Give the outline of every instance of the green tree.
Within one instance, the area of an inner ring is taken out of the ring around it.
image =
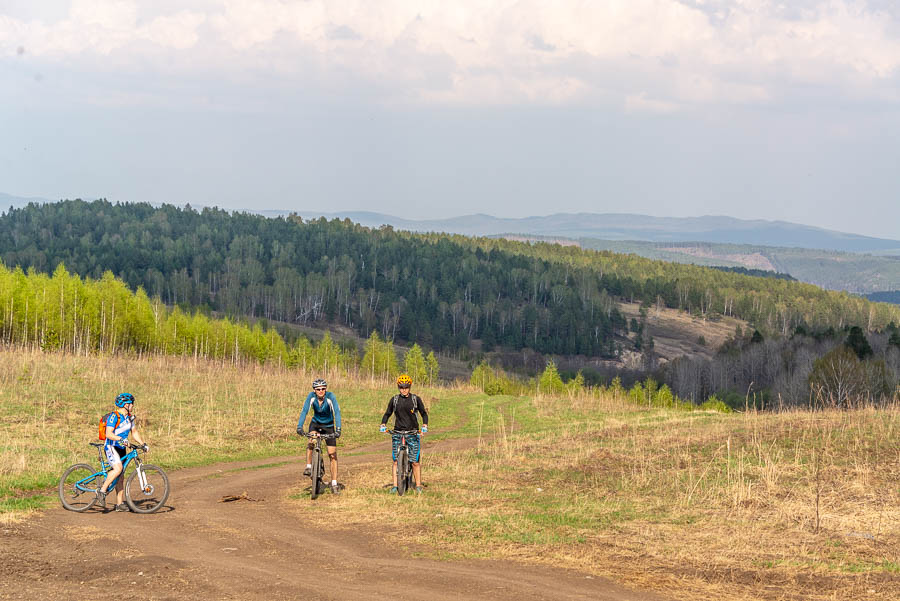
[[[858,358],[862,360],[872,356],[874,353],[862,329],[858,326],[853,326],[850,330],[845,344],[855,353]]]
[[[625,395],[625,390],[622,384],[620,376],[615,376],[609,386],[608,391],[613,397],[614,399],[618,399]]]
[[[538,383],[538,391],[543,394],[556,395],[563,393],[565,391],[565,387],[554,361],[552,359],[548,361]]]
[[[411,377],[414,383],[422,384],[428,382],[428,373],[425,356],[418,344],[414,344],[407,352],[404,359],[405,372]]]
[[[576,376],[566,383],[566,389],[570,396],[576,396],[582,394],[585,388],[585,379],[582,371],[580,369],[576,374]]]
[[[440,368],[438,361],[433,351],[430,351],[426,358],[426,362],[427,380],[429,385],[434,386],[438,380]]]
[[[378,366],[380,365],[379,359],[379,355],[382,344],[381,340],[376,330],[373,329],[364,347],[364,353],[360,365],[361,370],[374,378],[379,372]]]

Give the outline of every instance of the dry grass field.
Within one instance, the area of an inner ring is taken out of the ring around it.
[[[136,395],[135,414],[140,418],[139,430],[152,449],[148,459],[169,469],[220,461],[296,453],[306,444],[297,437],[295,430],[302,403],[309,391],[313,374],[254,364],[235,366],[228,363],[167,356],[134,357],[108,356],[81,356],[32,350],[2,349],[0,357],[0,513],[43,506],[63,469],[74,462],[97,462],[97,452],[87,444],[96,440],[99,418],[114,408],[113,400],[120,391]],[[340,402],[345,433],[342,444],[352,445],[376,439],[379,418],[393,390],[392,383],[333,376],[328,379]],[[431,403],[439,406],[445,389],[417,391]]]
[[[731,415],[628,407],[622,398],[576,401],[542,399],[521,404],[509,399],[486,409],[491,437],[474,450],[428,457],[422,460],[426,494],[401,498],[385,493],[389,467],[368,467],[345,496],[312,506],[303,498],[294,498],[299,510],[357,524],[372,524],[429,555],[455,557],[501,557],[571,567],[681,599],[805,599],[809,600],[900,599],[900,409]]]
[[[490,397],[464,388],[419,389],[433,416],[423,459],[426,493],[399,498],[388,494],[389,460],[387,440],[377,433],[377,423],[392,389],[390,383],[331,378],[330,386],[339,396],[344,416],[343,452],[375,440],[384,440],[384,460],[357,465],[346,474],[345,493],[312,501],[293,487],[283,502],[303,517],[380,532],[417,553],[441,558],[490,557],[562,565],[682,599],[894,600],[900,598],[900,404],[877,410],[731,414],[638,407],[622,396],[567,398]],[[21,518],[54,500],[53,484],[64,466],[96,457],[87,443],[95,439],[97,422],[119,391],[133,392],[152,461],[168,469],[228,460],[299,454],[303,446],[293,430],[312,375],[256,365],[243,366],[168,357],[137,358],[80,356],[0,349],[0,516]],[[428,439],[468,438],[452,452],[429,454]]]

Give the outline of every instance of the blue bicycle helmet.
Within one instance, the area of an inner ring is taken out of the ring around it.
[[[129,393],[122,393],[117,396],[115,400],[116,407],[123,408],[127,404],[134,404],[134,396]]]

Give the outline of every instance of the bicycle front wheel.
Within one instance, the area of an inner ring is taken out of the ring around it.
[[[406,472],[406,483],[405,487],[407,491],[412,489],[414,484],[414,476],[412,463],[407,456],[408,462]]]
[[[398,453],[397,461],[398,477],[398,495],[402,496],[406,491],[408,484],[408,472],[409,468],[408,455],[407,449],[403,448]]]
[[[139,469],[143,472],[145,479],[143,486],[139,478],[137,468],[128,478],[125,485],[125,500],[132,511],[136,513],[147,514],[157,511],[166,501],[170,492],[169,480],[165,472],[159,466],[144,464]]]
[[[323,462],[320,449],[314,448],[312,456],[311,487],[311,499],[315,500],[320,492],[320,483],[323,471]]]
[[[89,464],[82,463],[70,466],[61,476],[58,486],[58,494],[63,507],[70,511],[81,512],[85,511],[95,504],[97,491],[106,477]]]

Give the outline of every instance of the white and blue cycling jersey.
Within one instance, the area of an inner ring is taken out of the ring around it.
[[[113,412],[106,417],[106,432],[114,434],[122,438],[123,440],[112,441],[108,436],[105,442],[104,449],[107,459],[111,462],[121,462],[120,454],[117,450],[125,450],[125,444],[134,424],[134,417],[129,415],[124,415]]]

